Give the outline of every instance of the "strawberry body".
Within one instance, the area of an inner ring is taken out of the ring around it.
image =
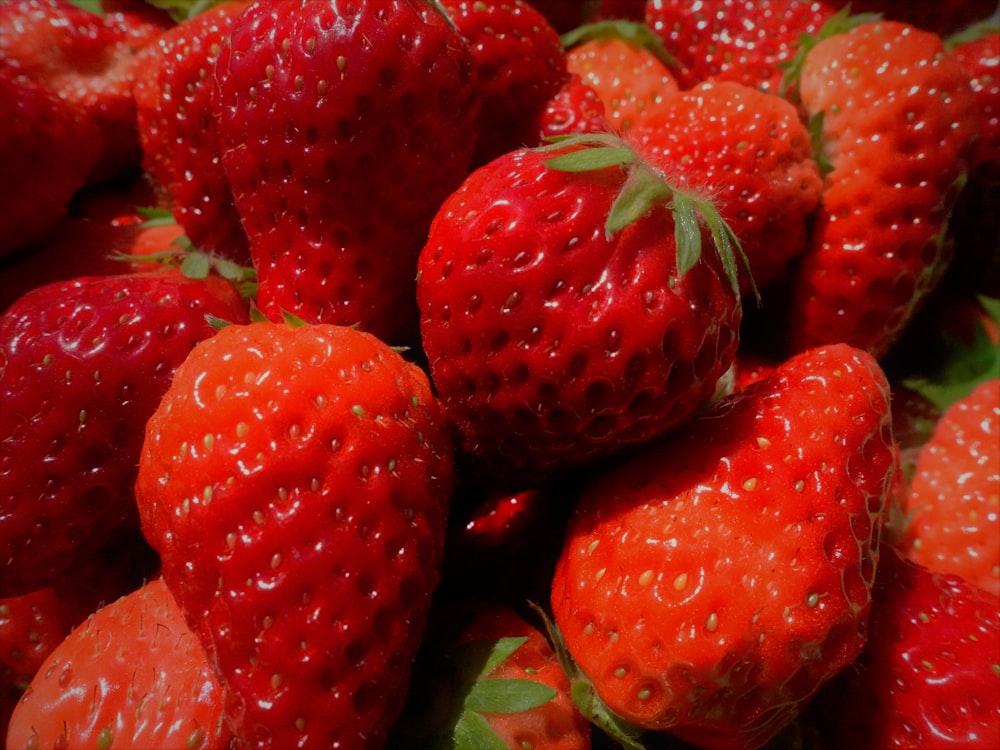
[[[763,745],[799,713],[820,685],[851,663],[864,644],[883,505],[893,467],[888,384],[871,356],[841,344],[795,356],[680,429],[674,438],[652,444],[599,475],[583,491],[571,522],[553,582],[551,603],[556,622],[579,669],[611,712],[641,728],[668,732],[704,748],[751,748]]]
[[[709,397],[734,356],[741,312],[739,301],[706,237],[701,260],[680,276],[671,210],[662,204],[611,236],[604,225],[627,174],[618,167],[575,173],[547,167],[551,152],[521,150],[509,153],[474,172],[440,208],[420,259],[418,289],[423,343],[435,384],[476,465],[488,474],[527,486],[541,475],[608,453],[662,432],[686,418]]]
[[[73,631],[48,657],[16,706],[8,730],[8,747],[71,747],[75,748],[144,747],[184,750],[227,749],[231,738],[222,721],[223,692],[210,668],[204,649],[186,624],[177,602],[159,577],[97,611]]]
[[[172,212],[194,246],[243,262],[249,262],[248,244],[221,163],[217,116],[214,106],[215,64],[218,51],[224,45],[233,21],[247,6],[249,2],[227,2],[180,22],[165,32],[141,52],[134,89],[144,169],[166,191]]]
[[[536,142],[543,143],[548,139],[560,136],[583,133],[607,132],[609,128],[604,104],[598,93],[578,75],[571,74],[560,89],[555,93],[535,119]]]
[[[41,286],[22,296],[0,318],[0,474],[0,555],[3,559],[1,595],[14,596],[51,584],[114,536],[138,525],[133,489],[144,426],[169,384],[174,370],[197,342],[215,333],[204,317],[209,314],[236,321],[247,319],[246,304],[224,279],[189,280],[175,270],[153,273],[83,278]]]
[[[809,219],[819,204],[823,186],[820,170],[812,156],[810,135],[793,107],[786,99],[729,80],[699,84],[643,111],[633,127],[630,139],[654,166],[681,179],[693,189],[710,195],[740,241],[755,285],[760,290],[782,278],[790,261],[804,252],[808,243]],[[741,291],[745,294],[752,290],[750,278],[742,268]]]
[[[811,243],[793,280],[793,302],[788,314],[790,347],[796,351],[827,342],[845,341],[881,357],[902,332],[925,296],[940,281],[949,259],[943,234],[961,182],[968,170],[977,127],[972,89],[960,64],[946,52],[939,36],[897,22],[866,23],[819,42],[806,56],[799,85],[803,105],[811,117],[822,116],[821,152],[830,165]]]
[[[959,576],[938,574],[900,556],[896,550],[886,546],[881,555],[866,646],[854,666],[835,679],[816,698],[810,712],[830,748],[850,746],[863,750],[937,748],[965,748],[969,750],[991,750],[1000,735],[1000,696],[996,688],[1000,639],[1000,597],[973,586]]]
[[[216,64],[223,163],[259,275],[259,306],[271,319],[280,320],[282,309],[308,321],[360,326],[395,344],[414,343],[417,325],[413,281],[417,258],[438,203],[463,180],[478,137],[474,125],[478,104],[475,93],[472,54],[466,42],[431,3],[390,0],[368,2],[283,0],[253,4],[233,25],[229,44],[222,49]]]
[[[912,516],[906,537],[909,558],[934,571],[959,575],[979,587],[1000,595],[1000,522],[996,504],[1000,496],[1000,380],[994,379],[979,385],[974,391],[951,406],[942,414],[917,459],[906,505]]]
[[[783,74],[779,64],[792,58],[798,49],[801,34],[814,34],[834,12],[827,3],[814,0],[711,0],[695,3],[683,0],[647,0],[645,7],[645,23],[661,37],[667,49],[680,65],[673,73],[683,89],[709,79],[732,80],[751,87],[777,93]]]
[[[296,327],[262,322],[225,327],[184,361],[148,427],[135,489],[144,533],[161,555],[164,577],[199,636],[228,692],[227,720],[239,739],[254,748],[309,747],[378,748],[402,706],[413,660],[439,575],[452,473],[451,447],[441,411],[424,373],[369,333],[330,325]]]

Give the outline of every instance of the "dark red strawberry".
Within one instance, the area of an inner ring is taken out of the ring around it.
[[[891,546],[882,550],[873,598],[867,643],[858,660],[818,694],[809,712],[829,748],[851,747],[860,750],[951,748],[973,750],[994,750],[1000,733],[1000,694],[995,687],[1000,666],[1000,599],[954,575],[940,575],[901,557]]]
[[[681,422],[711,396],[735,354],[741,310],[736,285],[734,252],[724,225],[709,202],[672,188],[617,137],[599,134],[552,150],[517,150],[472,173],[440,209],[419,262],[418,293],[424,347],[436,387],[482,477],[492,476],[518,490],[534,486],[539,478],[658,435]]]
[[[571,521],[553,582],[551,603],[556,623],[580,676],[573,694],[581,698],[588,717],[671,734],[698,747],[716,749],[759,748],[795,719],[821,685],[851,664],[864,644],[876,564],[883,506],[894,469],[888,387],[884,374],[871,356],[843,344],[801,353],[680,428],[673,438],[651,443],[595,477],[584,489]]]
[[[217,113],[214,107],[215,64],[218,53],[226,41],[233,21],[250,3],[239,0],[223,3],[179,22],[140,53],[134,89],[140,139],[143,149],[145,169],[167,194],[167,203],[187,236],[195,246],[237,261],[249,263],[248,243],[221,163]]]
[[[403,706],[414,659],[440,573],[453,471],[450,435],[426,374],[371,334],[346,327],[258,322],[224,327],[190,354],[175,374],[169,389],[148,423],[136,488],[143,531],[162,558],[163,574],[227,690],[227,722],[241,742],[255,748],[330,748],[378,750]]]
[[[417,325],[414,284],[417,257],[437,206],[467,173],[478,134],[474,126],[477,109],[473,56],[464,39],[432,3],[421,0],[318,1],[280,0],[253,4],[233,25],[230,43],[219,52],[217,70],[223,162],[249,241],[260,282],[258,304],[273,321],[286,310],[307,321],[357,325],[395,344],[416,343]]]
[[[96,748],[158,748],[164,750],[227,750],[232,739],[222,720],[223,692],[209,665],[204,649],[186,624],[177,603],[162,579],[158,578],[102,608],[73,631],[49,656],[14,709],[8,732],[7,747]]]
[[[0,316],[0,518],[0,597],[16,596],[49,585],[89,558],[101,545],[138,525],[133,489],[144,427],[170,383],[174,370],[197,342],[215,333],[205,315],[238,321],[247,319],[246,304],[232,284],[218,276],[191,280],[174,269],[152,273],[83,278],[41,286],[24,295]]]

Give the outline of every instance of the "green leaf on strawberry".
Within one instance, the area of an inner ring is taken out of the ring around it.
[[[662,62],[670,67],[677,68],[679,64],[666,48],[662,38],[645,23],[623,19],[604,19],[582,25],[563,34],[560,38],[564,48],[568,49],[588,41],[599,39],[621,39],[651,52]]]

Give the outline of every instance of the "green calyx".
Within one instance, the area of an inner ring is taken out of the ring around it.
[[[582,25],[563,34],[560,38],[563,47],[567,50],[589,41],[604,39],[619,39],[633,46],[647,50],[668,67],[679,68],[679,64],[666,48],[661,38],[644,23],[619,19],[608,19]]]
[[[557,155],[545,162],[549,168],[567,172],[588,172],[617,166],[626,170],[627,177],[605,220],[605,233],[609,238],[646,215],[657,205],[669,206],[673,215],[678,274],[682,278],[702,257],[702,225],[707,228],[728,279],[734,290],[739,293],[737,258],[749,274],[749,265],[738,239],[711,201],[690,191],[669,184],[662,173],[651,166],[620,136],[607,132],[558,137],[549,144],[539,147],[538,151],[554,151],[583,146]]]
[[[168,12],[178,22],[192,18],[226,1],[227,0],[144,0],[150,5]]]
[[[1000,33],[1000,3],[997,8],[990,17],[976,22],[948,37],[944,41],[945,48],[950,51],[963,44],[975,41],[989,34]]]

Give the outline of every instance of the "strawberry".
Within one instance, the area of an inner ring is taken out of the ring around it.
[[[621,133],[628,132],[641,112],[648,107],[655,107],[678,90],[678,85],[670,69],[673,61],[663,47],[661,40],[642,23],[620,21],[606,21],[583,26],[562,37],[567,47],[566,62],[569,71],[578,75],[596,90],[604,103],[610,126]]]
[[[481,476],[493,478],[511,490],[525,489],[544,477],[659,434],[678,424],[709,398],[734,357],[741,314],[730,238],[711,204],[672,188],[615,136],[598,134],[558,143],[554,149],[512,151],[476,171],[441,206],[420,259],[417,287],[423,342],[433,381]],[[699,212],[713,232],[699,226]]]
[[[960,575],[974,585],[1000,595],[1000,519],[997,512],[997,500],[1000,495],[1000,377],[982,383],[970,394],[949,407],[938,421],[928,441],[919,453],[907,501],[907,508],[912,515],[905,542],[908,546],[907,554],[914,561],[937,572]]]
[[[597,92],[578,75],[572,73],[560,89],[547,103],[543,111],[534,120],[534,130],[538,135],[533,140],[539,144],[562,137],[575,134],[607,132],[610,128],[606,116],[604,104]]]
[[[602,717],[606,711],[637,728],[665,732],[703,748],[760,748],[799,713],[820,686],[851,663],[863,645],[877,558],[882,509],[893,468],[888,382],[872,357],[846,345],[834,345],[793,356],[765,378],[721,401],[666,440],[651,443],[600,474],[584,488],[571,521],[552,585],[551,605],[556,625],[580,674],[580,694],[588,683],[595,700],[585,713]]]
[[[230,282],[217,276],[190,280],[175,269],[163,272],[82,278],[45,285],[26,293],[0,316],[0,452],[0,597],[17,596],[48,585],[88,558],[98,546],[139,525],[133,490],[144,426],[170,382],[174,370],[198,341],[215,333],[205,319],[207,313],[236,321],[247,319],[246,305]]]
[[[229,41],[217,58],[219,125],[224,168],[246,231],[259,277],[258,304],[271,319],[280,321],[283,310],[309,321],[356,325],[396,344],[414,343],[417,336],[417,312],[413,297],[416,260],[436,208],[468,171],[477,137],[474,124],[478,107],[472,53],[464,39],[432,4],[423,0],[377,0],[354,2],[282,0],[252,4],[233,24]]]
[[[4,3],[4,11],[0,16],[0,55],[23,78],[34,82],[82,108],[100,130],[99,156],[88,176],[89,183],[118,177],[137,166],[141,160],[132,87],[137,65],[137,53],[167,28],[170,22],[161,15],[147,12],[141,4],[99,15],[79,7],[69,0],[12,0]]]
[[[681,66],[672,70],[681,87],[686,89],[708,79],[736,81],[750,87],[777,93],[784,75],[781,65],[793,58],[799,47],[801,34],[816,34],[834,12],[827,0],[710,0],[694,3],[683,0],[648,0],[645,7],[645,23],[661,37],[666,48]]]
[[[162,558],[163,574],[227,690],[227,722],[241,742],[256,748],[380,748],[404,701],[413,660],[426,620],[431,594],[439,579],[453,469],[450,436],[426,375],[373,335],[347,327],[258,322],[226,326],[192,352],[177,370],[170,387],[147,426],[135,489],[144,533]]]
[[[643,112],[631,130],[630,140],[654,166],[680,180],[692,190],[709,195],[740,241],[751,271],[740,274],[741,291],[747,295],[756,287],[763,290],[782,278],[790,261],[803,253],[808,243],[809,220],[819,205],[823,184],[819,168],[813,158],[809,133],[799,119],[795,108],[784,98],[731,81],[701,83]]]
[[[83,186],[99,154],[100,133],[81,107],[60,98],[48,90],[17,74],[16,68],[0,60],[0,208],[0,218],[6,230],[0,235],[0,260],[16,251],[45,240],[54,233],[67,217],[71,200]]]
[[[966,74],[935,34],[895,22],[866,22],[817,42],[804,56],[799,85],[803,107],[819,126],[820,151],[829,168],[811,242],[796,273],[791,276],[792,298],[787,314],[791,351],[799,351],[822,343],[844,341],[882,357],[915,314],[924,296],[939,283],[949,259],[943,234],[960,185],[966,176],[976,131],[975,100]]]
[[[48,657],[14,710],[8,731],[8,747],[64,747],[83,748],[146,747],[207,750],[228,748],[230,736],[222,721],[222,690],[211,670],[203,648],[186,624],[177,604],[163,580],[158,578],[102,608],[73,631]]]
[[[478,92],[481,105],[476,126],[479,136],[473,163],[482,164],[503,153],[525,145],[540,145],[532,123],[550,100],[561,88],[568,77],[564,52],[558,34],[543,14],[524,0],[441,0],[441,5],[459,31],[467,40],[472,50]]]
[[[997,8],[996,0],[949,0],[943,3],[930,0],[825,0],[837,9],[849,6],[852,13],[878,13],[888,20],[903,22],[927,31],[931,31],[943,35],[948,35],[959,31],[971,24],[987,17]]]
[[[818,694],[809,713],[831,748],[850,747],[862,750],[937,748],[965,748],[969,750],[993,750],[1000,735],[1000,694],[995,687],[1000,664],[1000,598],[973,585],[958,576],[937,574],[900,556],[893,547],[883,548],[874,591],[867,643],[859,659]]]
[[[160,184],[168,195],[168,204],[194,246],[240,262],[249,262],[248,244],[221,162],[217,119],[213,99],[215,61],[234,20],[250,3],[241,0],[223,3],[179,22],[141,52],[134,88],[138,127],[146,172]]]
[[[441,606],[423,645],[408,708],[392,737],[392,747],[408,750],[436,747],[553,750],[590,750],[591,725],[577,710],[570,695],[570,683],[545,635],[513,609],[484,601],[466,600]]]

